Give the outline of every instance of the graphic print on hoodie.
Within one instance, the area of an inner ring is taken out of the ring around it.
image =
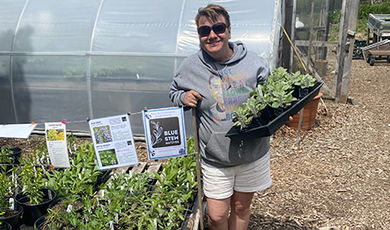
[[[218,76],[212,75],[209,79],[209,87],[211,92],[211,96],[217,101],[210,107],[209,112],[210,117],[215,121],[227,121],[231,120],[235,109],[237,109],[242,103],[246,101],[249,91],[247,87],[245,87],[245,82],[247,78],[247,74],[245,73],[232,74],[230,69],[226,69],[218,70]]]

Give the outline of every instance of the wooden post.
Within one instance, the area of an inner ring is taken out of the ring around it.
[[[282,66],[291,71],[290,61],[290,57],[293,55],[291,47],[288,43],[288,39],[285,35],[283,38],[282,45],[282,58],[283,56],[282,62]],[[287,32],[288,33],[292,34],[293,28],[293,24],[291,23],[292,19],[292,2],[289,0],[284,0],[284,8],[285,16],[284,21],[283,23]]]
[[[292,44],[295,44],[295,32],[296,14],[296,0],[293,0],[292,11],[291,29],[290,39],[291,39]],[[293,59],[294,61],[293,48],[295,46],[291,45],[290,52],[291,53],[290,58],[290,62],[289,64],[290,68],[290,72],[293,72]]]
[[[314,17],[313,19],[314,15],[314,0],[312,0],[311,9],[311,20],[310,25],[309,40],[309,44],[307,54],[307,63],[311,63],[311,57],[312,41],[313,37],[312,33],[313,35]],[[307,74],[306,72],[305,74]]]
[[[356,29],[357,20],[359,5],[359,0],[343,0],[341,18],[339,33],[338,53],[337,57],[336,72],[336,88],[335,101],[339,103],[346,103],[347,101],[349,84],[350,72],[352,63],[352,59],[355,33]]]
[[[198,205],[200,217],[199,219],[200,223],[200,226],[201,230],[204,230],[203,215],[203,196],[201,180],[200,174],[201,172],[200,168],[201,170],[199,155],[199,143],[197,126],[196,117],[196,108],[192,108],[193,128],[194,144],[195,148],[196,164],[197,177],[198,189]]]
[[[322,0],[321,3],[321,7],[319,25],[320,29],[318,32],[317,39],[321,41],[327,41],[327,34],[328,36],[327,28],[329,16],[328,17],[329,13],[330,3],[328,0]],[[316,55],[316,57],[317,59],[326,60],[327,52],[327,47],[320,47],[317,52]]]

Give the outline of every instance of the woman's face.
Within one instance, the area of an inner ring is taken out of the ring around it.
[[[218,61],[224,61],[230,58],[232,54],[232,50],[229,47],[228,42],[231,37],[230,28],[229,26],[223,33],[217,33],[211,29],[210,33],[206,36],[199,36],[200,44],[203,49],[213,58]],[[203,16],[199,18],[199,28],[203,26],[207,26],[211,27],[217,23],[226,23],[225,18],[221,15],[219,15],[216,22],[212,22],[209,17]]]

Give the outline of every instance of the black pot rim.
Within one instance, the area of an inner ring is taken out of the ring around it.
[[[12,230],[12,228],[13,230],[12,225],[5,221],[3,221],[0,223],[0,227],[2,225],[8,226],[8,229]]]
[[[40,226],[41,228],[41,225],[45,223],[47,215],[47,214],[44,215],[36,219],[34,223],[34,227],[37,229],[39,229]],[[42,220],[43,218],[43,222]],[[40,222],[42,223],[39,223]]]
[[[22,206],[18,205],[17,208],[18,213],[15,214],[15,215],[4,217],[0,217],[0,222],[3,221],[5,221],[19,215],[23,214],[24,211]],[[15,208],[14,210],[16,210]]]
[[[16,193],[15,200],[19,205],[23,205],[29,207],[34,207],[34,206],[47,204],[53,201],[57,196],[56,192],[54,190],[50,189],[42,189],[40,190],[47,191],[51,191],[53,193],[52,198],[45,201],[39,204],[27,204],[24,202],[19,201],[26,196],[24,193],[25,192],[21,192],[17,194]]]

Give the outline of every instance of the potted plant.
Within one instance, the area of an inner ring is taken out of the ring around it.
[[[22,221],[27,225],[32,226],[37,219],[47,213],[47,209],[51,202],[56,198],[56,194],[53,190],[46,188],[46,184],[47,180],[45,177],[43,168],[35,165],[34,157],[31,154],[27,157],[22,159],[22,165],[20,169],[19,177],[22,191],[15,196],[15,200],[18,205],[23,207],[24,213]]]
[[[88,142],[79,146],[71,146],[71,159],[69,168],[59,170],[55,169],[46,172],[47,180],[47,186],[55,191],[60,199],[58,203],[48,209],[48,215],[37,220],[35,225],[42,225],[49,229],[59,229],[63,228],[76,229],[95,229],[102,226],[96,225],[95,217],[91,216],[95,212],[96,200],[94,197],[100,184],[105,182],[108,178],[106,173],[102,174],[97,168],[97,164],[92,143]],[[100,175],[106,175],[105,178],[98,179]],[[103,223],[107,224],[107,220],[102,220]],[[120,202],[124,202],[122,198]]]
[[[9,157],[10,151],[6,148],[4,146],[1,148],[0,155],[0,162],[1,166],[0,171],[5,172],[9,171],[11,169],[12,159],[13,158]]]
[[[11,163],[14,164],[19,164],[19,158],[21,154],[22,151],[21,148],[17,147],[10,148],[5,146],[2,146],[1,149],[1,154],[4,155],[5,155],[12,159]]]
[[[100,186],[101,190],[97,196],[92,197],[85,193],[76,196],[70,192],[56,205],[49,209],[47,217],[36,220],[36,225],[38,229],[125,229],[179,229],[185,217],[186,212],[190,209],[191,205],[195,199],[197,183],[195,177],[195,165],[194,155],[190,156],[170,159],[168,163],[163,165],[164,171],[155,174],[143,173],[139,174],[119,173],[115,173],[112,177],[109,182]],[[189,151],[195,151],[190,149],[194,143],[188,142]]]
[[[5,222],[9,223],[12,227],[12,229],[18,229],[21,223],[21,217],[23,213],[23,211],[22,207],[16,207],[16,210],[15,208],[13,196],[14,196],[14,186],[15,182],[12,182],[9,177],[4,171],[0,171],[0,222]]]
[[[19,163],[19,158],[21,154],[21,149],[17,147],[13,148],[9,148],[5,146],[2,146],[0,149],[0,158],[1,170],[9,172],[13,167],[18,165]]]
[[[47,186],[52,189],[56,192],[58,197],[62,197],[70,195],[76,194],[80,196],[93,196],[97,189],[100,184],[105,182],[109,178],[109,174],[103,173],[97,169],[97,165],[92,142],[91,144],[88,142],[82,145],[81,145],[74,149],[72,154],[70,163],[70,167],[60,170],[52,170],[46,172],[47,180]]]
[[[294,96],[298,98],[302,98],[306,96],[309,92],[309,88],[314,86],[315,82],[315,79],[311,76],[307,74],[301,74],[300,71],[298,71],[292,75],[292,82],[295,87],[294,92]]]

